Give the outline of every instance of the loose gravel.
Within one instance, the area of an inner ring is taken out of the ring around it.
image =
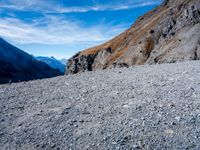
[[[200,61],[192,61],[183,63],[146,66],[142,66],[131,68],[123,68],[117,69],[83,73],[75,75],[64,76],[48,79],[17,83],[0,85],[0,149],[5,150],[47,150],[51,149],[60,150],[93,150],[97,149],[102,150],[150,149],[148,150],[175,149],[189,149],[200,150]]]

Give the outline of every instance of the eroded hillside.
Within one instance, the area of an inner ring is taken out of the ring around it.
[[[131,28],[127,30],[118,36],[111,40],[103,44],[80,52],[71,58],[68,63],[68,73],[73,73],[103,69],[119,67],[126,67],[138,65],[160,63],[167,63],[183,61],[188,60],[195,60],[200,59],[200,0],[165,0],[162,5],[157,7],[153,10],[140,17]]]

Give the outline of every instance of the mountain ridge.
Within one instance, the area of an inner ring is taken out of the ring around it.
[[[125,67],[148,64],[177,62],[189,60],[193,60],[200,59],[200,48],[198,48],[200,43],[200,38],[199,34],[200,30],[200,0],[174,0],[176,1],[169,0],[165,0],[162,4],[151,11],[140,17],[136,21],[130,28],[116,37],[105,43],[101,45],[87,49],[78,53],[68,60],[68,71],[66,74],[97,70],[102,69],[107,69],[119,67]]]
[[[54,56],[49,57],[41,56],[37,56],[34,58],[45,63],[51,67],[55,69],[58,69],[64,74],[66,66],[66,62],[64,66],[64,60],[66,59],[63,59],[59,60],[53,57]]]
[[[26,81],[36,79],[40,79],[53,77],[58,76],[63,74],[58,70],[52,68],[46,64],[42,62],[35,60],[34,57],[14,46],[5,41],[4,39],[0,38],[0,83],[16,82],[21,81]]]

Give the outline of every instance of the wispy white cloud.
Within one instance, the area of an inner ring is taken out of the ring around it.
[[[83,44],[100,43],[105,41],[114,36],[120,32],[124,31],[124,24],[123,26],[121,25],[111,26],[107,24],[103,24],[95,26],[89,27],[83,27],[80,22],[73,22],[60,17],[48,16],[44,18],[33,21],[35,22],[31,24],[29,24],[18,19],[8,18],[0,19],[0,35],[16,43],[23,44],[35,43],[44,44]],[[40,26],[41,22],[47,24],[44,26]]]
[[[112,5],[98,5],[90,7],[67,7],[69,8],[61,7],[59,9],[59,7],[54,10],[49,10],[45,12],[65,13],[74,13],[74,12],[78,13],[82,12],[97,11],[109,11],[124,10],[136,8],[147,6],[155,5],[158,4],[158,0],[157,2],[150,1],[152,2],[149,2],[136,3],[128,4]]]
[[[123,24],[123,25],[100,24],[95,26],[89,27],[83,27],[82,22],[68,20],[67,18],[58,17],[59,15],[51,15],[48,13],[78,13],[92,11],[110,11],[131,9],[146,6],[154,5],[160,2],[157,0],[133,0],[127,0],[122,3],[112,3],[100,4],[95,0],[94,0],[94,5],[88,6],[82,6],[72,7],[60,5],[53,3],[53,1],[35,0],[2,0],[0,3],[0,8],[7,10],[8,9],[22,11],[36,11],[41,13],[45,16],[29,22],[25,22],[21,20],[14,17],[8,18],[0,18],[0,36],[4,37],[16,43],[23,44],[37,43],[44,44],[75,44],[73,43],[86,44],[90,45],[93,43],[97,44],[105,41],[118,34],[124,30],[127,26]]]
[[[80,13],[92,11],[109,11],[124,10],[142,7],[147,6],[155,5],[160,3],[160,0],[149,0],[151,1],[144,0],[137,2],[130,1],[126,1],[122,3],[118,3],[114,4],[113,3],[109,4],[100,4],[94,3],[94,5],[90,6],[80,6],[76,7],[68,6],[70,7],[65,6],[61,6],[54,3],[49,2],[47,3],[43,1],[39,0],[23,0],[25,1],[19,0],[15,0],[11,1],[7,0],[10,2],[8,3],[0,3],[0,8],[4,8],[17,10],[22,11],[34,11],[46,13]]]

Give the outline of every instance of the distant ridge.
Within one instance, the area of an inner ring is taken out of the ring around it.
[[[62,75],[62,74],[59,70],[51,68],[51,67],[44,63],[36,60],[34,57],[21,50],[5,41],[4,39],[0,38],[0,83],[16,82],[21,81],[26,81],[36,79],[40,79],[53,77],[57,76]]]
[[[50,57],[37,56],[36,58],[35,56],[35,59],[43,62],[55,69],[58,69],[64,74],[66,66],[66,61],[64,64],[65,59],[59,60],[53,57],[54,56]]]

